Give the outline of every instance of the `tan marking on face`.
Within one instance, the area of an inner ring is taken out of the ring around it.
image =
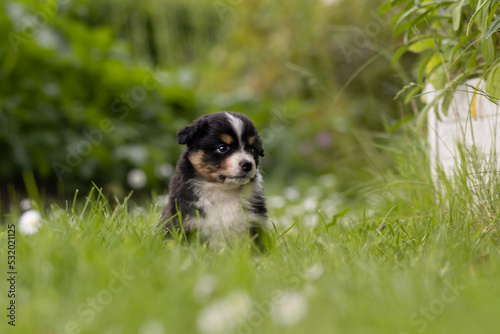
[[[218,166],[205,162],[205,156],[203,151],[196,151],[188,154],[188,159],[191,163],[198,174],[209,181],[214,182],[224,182],[218,178],[219,170]]]
[[[220,137],[220,138],[224,143],[228,145],[232,144],[234,140],[233,137],[227,134],[222,134]]]
[[[256,136],[251,136],[248,141],[249,144],[252,145],[253,145],[256,139]]]
[[[221,174],[225,176],[229,176],[230,174],[231,168],[232,168],[231,164],[231,160],[229,159],[224,159],[221,163],[220,170],[219,170]]]

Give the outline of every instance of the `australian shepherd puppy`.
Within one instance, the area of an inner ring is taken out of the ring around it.
[[[167,233],[179,233],[181,226],[188,237],[195,231],[200,233],[201,240],[208,241],[209,244],[223,242],[249,234],[259,240],[261,234],[267,230],[267,212],[262,184],[262,178],[259,171],[259,156],[264,156],[262,142],[253,123],[244,115],[226,111],[203,115],[192,124],[180,130],[177,134],[178,143],[187,146],[177,163],[176,171],[170,182],[168,202],[162,214],[163,226]]]

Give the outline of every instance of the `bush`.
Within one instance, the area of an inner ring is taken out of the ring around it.
[[[197,0],[160,2],[154,1],[44,2],[33,1],[5,1],[0,16],[1,31],[8,31],[7,38],[0,41],[3,80],[0,84],[1,118],[0,148],[5,155],[0,165],[0,184],[13,183],[22,189],[22,170],[33,171],[36,180],[52,193],[70,194],[77,188],[86,192],[93,182],[115,193],[124,194],[127,190],[126,179],[130,170],[137,168],[145,171],[148,181],[144,189],[164,188],[172,168],[182,148],[176,144],[175,132],[201,114],[212,111],[231,110],[248,114],[265,135],[266,157],[262,162],[268,178],[285,181],[298,176],[309,178],[326,173],[336,173],[344,189],[362,177],[367,161],[363,151],[374,156],[370,132],[383,130],[382,118],[397,118],[397,105],[392,98],[403,81],[394,75],[384,46],[392,42],[388,27],[374,12],[381,2],[360,0],[355,8],[347,2],[336,3],[299,1],[285,2],[206,2]],[[368,28],[376,24],[375,34]]]
[[[407,86],[406,101],[410,100],[429,83],[440,93],[428,106],[446,95],[445,103],[450,103],[452,94],[446,94],[453,90],[457,85],[464,82],[469,78],[481,77],[486,80],[486,92],[492,100],[497,101],[500,96],[500,71],[498,71],[500,46],[499,42],[500,18],[498,14],[499,2],[490,0],[430,1],[408,1],[394,0],[386,3],[381,9],[381,13],[390,11],[397,13],[392,21],[394,35],[403,35],[403,45],[395,54],[393,62],[397,62],[404,53],[411,52],[419,55],[418,64],[414,72],[417,82]]]
[[[119,185],[124,183],[128,170],[139,167],[144,170],[153,184],[160,178],[153,171],[164,163],[174,163],[180,150],[171,134],[199,113],[200,106],[191,89],[183,87],[175,75],[151,70],[135,65],[127,45],[116,39],[113,30],[108,26],[87,24],[74,15],[74,8],[62,8],[56,17],[48,15],[48,24],[34,25],[33,33],[16,27],[22,19],[15,16],[26,9],[18,3],[6,3],[6,12],[1,12],[2,31],[10,31],[7,39],[1,39],[3,71],[4,80],[0,83],[1,116],[0,147],[3,157],[0,167],[1,182],[21,182],[21,170],[33,170],[38,180],[46,184],[58,183],[58,189],[72,191],[90,186],[89,179],[101,185]],[[49,8],[39,8],[33,15]],[[23,15],[32,18],[31,14]]]

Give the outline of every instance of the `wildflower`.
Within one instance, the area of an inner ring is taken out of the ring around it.
[[[31,235],[35,234],[38,230],[40,226],[41,216],[39,212],[35,210],[28,210],[22,214],[19,220],[19,228],[22,234]]]
[[[209,334],[216,333],[225,333],[233,330],[247,318],[250,313],[252,306],[252,300],[246,292],[242,291],[234,291],[224,299],[212,303],[202,310],[198,316],[197,325],[200,332]]]
[[[440,268],[439,272],[439,276],[443,277],[449,270],[450,265],[449,261],[446,261],[445,265],[441,268]]]
[[[147,177],[145,173],[142,169],[133,169],[128,173],[127,177],[127,181],[130,187],[134,189],[140,189],[144,187],[146,185],[147,181]]]
[[[283,197],[281,196],[269,196],[268,199],[268,203],[270,207],[276,208],[278,209],[284,207],[286,203]]]
[[[300,195],[299,191],[297,189],[290,187],[289,187],[285,189],[285,195],[288,199],[293,201],[298,199]]]
[[[326,149],[331,147],[333,142],[332,137],[330,133],[326,131],[321,131],[323,132],[319,132],[316,136],[316,140],[318,144],[318,146],[322,148],[322,149]]]
[[[20,201],[20,207],[23,212],[31,209],[31,200],[28,198],[26,198]]]
[[[326,6],[329,6],[337,3],[341,1],[338,0],[320,0],[321,3]]]
[[[273,305],[271,311],[272,317],[275,322],[286,326],[290,326],[295,324],[299,322],[306,315],[308,306],[306,298],[301,294],[297,292],[292,291],[288,292],[284,292],[278,300]]]
[[[166,195],[159,195],[157,198],[156,205],[161,207],[165,207],[168,203],[168,201],[169,197],[167,193]]]
[[[318,203],[317,202],[316,198],[313,197],[309,197],[305,199],[304,204],[304,209],[307,211],[311,211],[317,208]]]
[[[140,326],[139,331],[138,329],[138,334],[163,334],[165,333],[165,329],[163,324],[159,321],[155,320],[148,320]]]
[[[303,294],[308,297],[314,296],[317,292],[317,287],[310,283],[308,283],[304,286],[303,290]]]
[[[310,267],[305,270],[304,274],[304,278],[307,280],[313,281],[319,279],[323,273],[324,272],[324,268],[322,264],[320,263],[315,263]]]
[[[199,278],[193,290],[193,293],[196,300],[202,301],[207,299],[212,295],[216,288],[217,284],[217,279],[213,275],[209,275],[207,274]]]
[[[160,165],[155,168],[155,173],[157,177],[164,179],[166,179],[170,177],[174,174],[175,170],[174,166],[168,163],[165,163]]]
[[[337,184],[337,180],[335,176],[331,174],[325,174],[318,178],[319,185],[320,184],[324,187],[332,187],[336,185]]]

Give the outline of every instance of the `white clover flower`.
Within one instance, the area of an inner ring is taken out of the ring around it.
[[[305,270],[304,274],[304,278],[307,280],[313,281],[319,279],[322,275],[324,271],[324,268],[322,264],[318,262],[318,263],[313,264],[313,265]]]
[[[341,0],[320,0],[321,3],[326,6],[334,5],[335,4],[341,2]]]
[[[304,209],[307,211],[311,211],[317,208],[318,202],[317,204],[317,199],[313,197],[308,197],[304,202]]]
[[[336,177],[332,174],[325,174],[321,176],[320,176],[318,180],[319,184],[323,187],[332,187],[336,185],[337,181]]]
[[[133,169],[128,173],[127,177],[127,181],[130,187],[134,189],[140,189],[144,187],[146,185],[147,181],[147,177],[145,173],[142,169]]]
[[[310,283],[308,283],[304,286],[303,290],[303,294],[308,297],[312,297],[313,296],[317,293],[317,289],[316,286]]]
[[[155,173],[157,177],[161,178],[166,179],[170,177],[174,174],[175,170],[175,167],[172,165],[168,163],[163,163],[165,164],[158,165],[155,169]]]
[[[287,187],[284,192],[286,198],[293,201],[298,199],[300,196],[300,195],[299,191],[294,188],[290,187]]]
[[[156,205],[161,207],[165,207],[168,204],[169,198],[168,194],[164,195],[159,195],[157,198]]]
[[[246,292],[241,290],[238,290],[233,292],[226,298],[226,302],[232,310],[232,316],[236,319],[238,323],[243,320],[248,316],[251,311],[252,307],[252,300],[250,296]]]
[[[307,313],[308,305],[307,299],[301,294],[293,291],[284,292],[280,297],[272,306],[271,311],[272,317],[275,322],[286,326],[290,326],[295,324],[302,320]]]
[[[215,290],[217,286],[217,280],[215,276],[207,274],[199,278],[193,290],[193,294],[196,300],[201,301],[203,301],[207,299],[212,295]]]
[[[239,290],[233,292],[223,299],[216,301],[205,308],[198,314],[197,325],[200,332],[208,334],[223,333],[229,332],[233,330],[247,318],[251,311],[252,307],[252,301],[249,295],[243,291]]]
[[[20,207],[22,211],[27,211],[31,209],[31,200],[28,198],[26,198],[20,201]]]
[[[35,234],[38,230],[41,224],[41,216],[39,212],[35,210],[28,210],[22,214],[19,220],[19,229],[22,233],[27,235],[31,235]]]
[[[286,203],[285,199],[281,196],[269,196],[268,199],[268,203],[270,207],[279,209],[280,208],[284,207]]]
[[[164,324],[159,321],[155,320],[148,320],[141,325],[138,331],[138,334],[164,334],[165,332]]]
[[[450,265],[449,261],[446,261],[446,262],[442,268],[440,268],[439,273],[440,276],[442,277],[449,271]]]

